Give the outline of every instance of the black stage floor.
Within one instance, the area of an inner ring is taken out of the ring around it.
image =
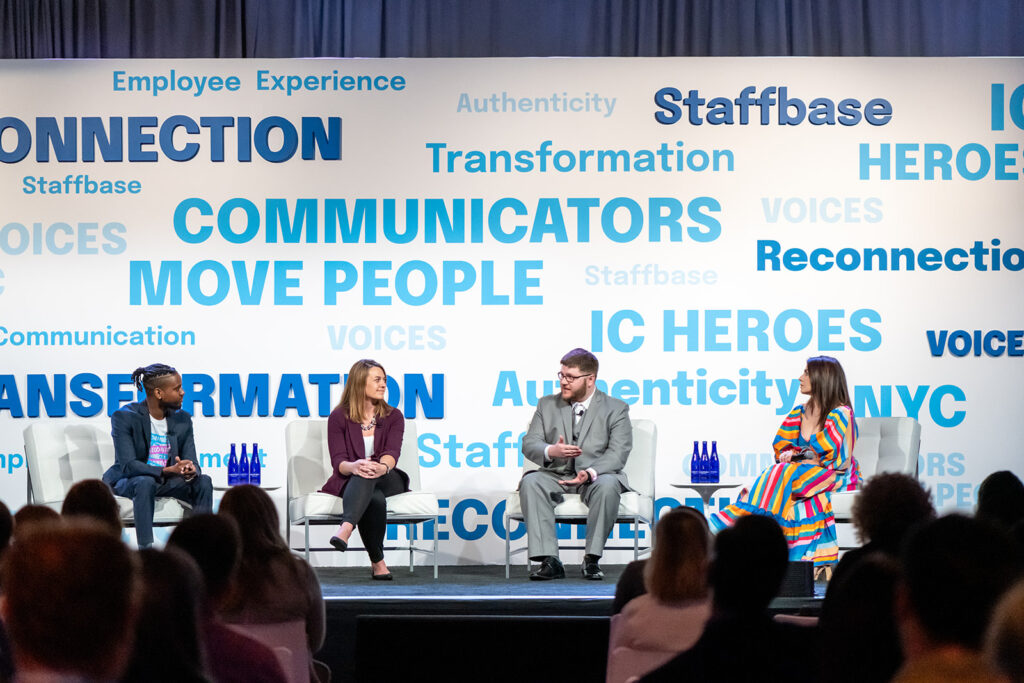
[[[603,676],[607,639],[607,625],[616,583],[625,565],[604,565],[604,581],[585,581],[578,574],[578,566],[566,565],[568,579],[544,582],[529,581],[524,565],[513,566],[510,580],[504,578],[504,566],[441,566],[437,580],[432,579],[432,567],[418,566],[411,575],[406,568],[392,567],[394,582],[371,581],[369,568],[317,568],[327,607],[327,639],[317,658],[331,666],[334,682],[358,681],[357,663],[361,664],[362,679],[380,662],[367,654],[374,649],[373,637],[415,633],[415,639],[396,642],[389,636],[389,650],[406,661],[419,677],[433,678],[432,664],[442,655],[448,666],[457,661],[464,664],[442,673],[449,680],[459,680],[459,670],[479,679],[530,681],[507,667],[500,672],[472,671],[467,652],[491,651],[498,662],[511,653],[527,652],[522,638],[535,637],[538,629],[571,629],[587,642],[578,644],[592,653],[590,670],[577,672],[576,680],[594,680],[598,668]],[[771,611],[807,615],[817,615],[826,584],[814,584],[814,596],[777,598],[771,605]],[[563,645],[572,649],[571,634]],[[476,634],[480,642],[467,642]]]

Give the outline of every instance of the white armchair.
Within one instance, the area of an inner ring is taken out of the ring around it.
[[[318,492],[333,472],[328,446],[326,420],[296,420],[286,426],[286,449],[288,460],[288,504],[287,523],[289,535],[292,525],[302,524],[304,528],[304,550],[307,561],[310,551],[333,550],[329,547],[310,548],[309,525],[339,524],[344,502],[340,496]],[[434,578],[438,577],[437,552],[437,523],[439,508],[436,494],[420,491],[420,473],[416,424],[409,419],[405,423],[403,443],[399,461],[399,468],[409,476],[410,491],[387,497],[387,524],[407,526],[408,546],[384,548],[388,550],[409,550],[409,572],[414,570],[414,551],[432,555]],[[416,547],[416,531],[418,524],[434,521],[433,550]]]
[[[59,511],[67,492],[74,483],[86,479],[100,479],[104,471],[114,463],[114,445],[108,426],[103,429],[91,424],[78,424],[47,421],[32,423],[23,432],[27,473],[27,502],[49,506]],[[160,497],[155,500],[154,526],[171,526],[181,522],[184,513],[192,507],[176,498]],[[119,507],[122,524],[127,527],[134,526],[132,499],[115,496]]]
[[[900,472],[916,477],[918,472],[918,459],[920,448],[921,425],[916,419],[907,417],[866,417],[857,419],[858,435],[853,454],[859,465],[862,486],[875,474],[883,472]],[[852,510],[858,491],[833,493],[831,499],[836,525],[852,522]],[[841,548],[854,547],[840,543]]]
[[[654,422],[649,420],[632,420],[633,447],[623,470],[627,477],[632,490],[622,493],[616,523],[628,522],[632,524],[634,560],[638,558],[641,551],[649,550],[653,539],[654,515],[654,480],[657,439],[657,428]],[[510,575],[511,556],[526,551],[526,546],[511,551],[510,524],[511,520],[524,521],[518,491],[507,495],[504,519],[506,555],[505,560],[506,580]],[[566,494],[562,503],[558,504],[554,510],[557,523],[586,524],[588,509],[577,494]],[[649,525],[650,535],[645,545],[641,546],[639,540],[641,523]],[[523,473],[539,468],[530,461],[525,461]],[[626,546],[606,546],[606,549],[630,549]]]

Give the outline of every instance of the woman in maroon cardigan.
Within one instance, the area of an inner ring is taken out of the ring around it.
[[[320,491],[343,497],[342,523],[329,543],[340,551],[346,551],[352,531],[357,527],[372,564],[372,578],[376,580],[392,580],[384,559],[383,545],[386,523],[386,497],[408,491],[408,475],[395,467],[401,451],[404,429],[404,418],[401,411],[385,403],[386,374],[382,366],[374,360],[364,359],[356,362],[350,369],[340,403],[332,412],[328,421],[328,444],[334,473]]]

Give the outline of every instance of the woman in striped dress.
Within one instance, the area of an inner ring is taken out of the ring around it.
[[[830,494],[834,491],[850,491],[859,487],[859,469],[852,455],[857,432],[844,371],[836,359],[826,356],[809,358],[800,380],[800,391],[810,397],[805,404],[795,407],[782,422],[773,442],[776,464],[763,471],[751,489],[734,504],[711,516],[711,526],[716,531],[731,525],[738,517],[748,514],[773,516],[783,529],[789,548],[791,561],[813,561],[816,572],[837,562],[838,548]]]

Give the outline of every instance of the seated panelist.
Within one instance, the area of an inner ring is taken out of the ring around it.
[[[338,551],[346,551],[352,531],[357,527],[372,564],[372,578],[376,580],[391,580],[392,576],[385,564],[383,546],[386,527],[386,497],[408,491],[409,476],[395,468],[401,451],[404,431],[403,412],[385,402],[387,376],[383,367],[374,360],[363,359],[356,362],[349,372],[340,403],[331,413],[328,420],[328,443],[333,472],[320,491],[343,497],[342,523],[329,541]]]
[[[813,561],[816,573],[831,569],[838,559],[838,549],[831,495],[835,491],[852,491],[860,486],[860,473],[853,452],[857,431],[844,371],[837,359],[828,356],[810,357],[799,380],[800,392],[810,397],[805,404],[795,407],[782,422],[773,442],[776,463],[761,473],[747,496],[711,516],[711,527],[718,530],[731,525],[742,515],[757,514],[773,517],[782,528],[787,540],[790,561]]]
[[[627,404],[598,390],[595,385],[598,369],[598,359],[586,349],[576,348],[562,358],[559,374],[561,392],[540,398],[522,444],[523,456],[540,467],[524,475],[519,484],[520,501],[527,528],[529,558],[541,562],[541,567],[530,575],[531,581],[564,578],[565,572],[558,555],[554,508],[561,502],[564,493],[578,493],[588,508],[585,554],[581,572],[584,579],[597,580],[604,578],[598,562],[617,516],[621,492],[629,490],[626,476],[622,471],[632,448],[632,429]]]
[[[191,414],[181,409],[184,394],[181,375],[172,367],[160,363],[135,369],[131,377],[137,388],[145,391],[145,401],[126,404],[111,415],[115,462],[103,475],[102,479],[117,495],[133,499],[137,543],[141,549],[153,544],[153,521],[156,497],[173,497],[191,504],[194,514],[211,512],[213,487],[210,477],[201,473],[197,460]]]

